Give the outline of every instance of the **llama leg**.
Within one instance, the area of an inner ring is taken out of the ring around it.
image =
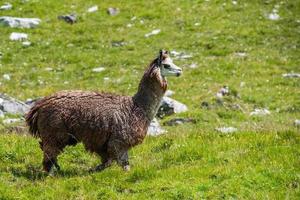
[[[130,171],[130,168],[128,156],[128,151],[123,152],[125,153],[119,155],[117,160],[118,164],[122,167],[124,171]]]
[[[49,173],[54,165],[58,171],[59,169],[60,171],[60,167],[57,162],[57,156],[59,155],[62,150],[58,145],[50,145],[44,142],[43,143],[43,150],[44,154],[43,163],[43,167],[44,171]]]

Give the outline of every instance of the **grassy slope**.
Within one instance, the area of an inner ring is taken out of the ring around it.
[[[21,99],[43,96],[58,90],[67,89],[103,90],[125,94],[133,94],[144,69],[160,48],[182,51],[193,54],[193,59],[175,62],[184,69],[184,77],[169,79],[170,88],[177,93],[173,97],[188,105],[190,111],[179,116],[192,117],[198,120],[197,125],[185,125],[178,127],[166,127],[170,134],[154,138],[147,138],[144,143],[131,151],[132,172],[125,173],[116,166],[101,173],[90,175],[86,173],[89,167],[95,165],[98,161],[96,157],[86,153],[81,146],[70,148],[59,158],[63,170],[55,177],[45,177],[40,170],[41,153],[36,140],[26,136],[0,135],[0,198],[76,199],[115,198],[123,199],[132,198],[175,198],[179,199],[198,198],[246,198],[297,199],[300,194],[299,129],[292,126],[294,119],[300,118],[299,79],[283,79],[281,74],[293,71],[299,73],[300,55],[300,33],[300,1],[244,1],[234,5],[229,1],[165,1],[161,2],[123,1],[90,1],[70,0],[63,3],[56,1],[31,1],[24,3],[13,2],[14,9],[10,11],[1,11],[0,15],[8,15],[24,17],[39,17],[44,21],[38,28],[30,30],[1,28],[0,41],[0,51],[4,54],[0,62],[0,90]],[[203,101],[213,102],[215,94],[222,85],[227,85],[238,92],[242,98],[232,100],[242,105],[244,112],[228,110],[222,107],[210,110],[202,110],[199,105]],[[29,33],[29,37],[33,45],[27,48],[22,47],[21,43],[8,41],[9,35],[12,31]],[[78,23],[72,26],[57,20],[57,15],[75,11],[80,17]],[[224,136],[215,132],[213,128],[224,125],[237,127],[239,131],[233,135]],[[248,113],[256,107],[268,107],[273,114],[266,117],[250,117]],[[276,5],[280,5],[279,9],[280,21],[271,21],[265,17]],[[112,17],[106,14],[107,7],[118,7],[122,10],[118,16]],[[157,28],[161,29],[161,34],[148,38],[143,35]],[[128,44],[123,47],[112,47],[111,42],[115,40],[123,40]],[[99,4],[100,12],[86,13],[87,8],[95,4]],[[104,66],[107,70],[102,73],[92,73],[91,68]],[[4,72],[11,75],[11,81],[1,79]],[[236,56],[234,52],[246,52],[247,56],[243,58]],[[192,63],[198,63],[198,69],[187,68]],[[55,71],[47,72],[45,67],[52,67]],[[103,77],[110,77],[110,81],[104,81]],[[131,28],[126,27],[128,23],[134,24]],[[134,21],[129,20],[134,16],[138,18]],[[240,82],[245,82],[245,86],[241,87]]]

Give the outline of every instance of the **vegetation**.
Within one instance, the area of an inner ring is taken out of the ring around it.
[[[145,68],[161,48],[183,52],[194,57],[187,59],[175,59],[174,62],[184,70],[183,76],[177,79],[168,79],[170,89],[176,92],[172,97],[186,104],[190,110],[176,117],[190,117],[196,119],[197,123],[164,128],[169,132],[158,137],[147,137],[143,144],[130,151],[131,172],[124,172],[117,165],[100,173],[89,174],[88,169],[99,162],[97,157],[86,152],[82,145],[67,148],[59,158],[62,170],[51,177],[44,174],[41,169],[42,155],[37,140],[27,135],[7,134],[6,125],[0,122],[0,179],[0,199],[263,199],[298,199],[300,195],[300,129],[293,125],[294,121],[300,118],[300,78],[283,78],[282,73],[299,72],[300,58],[300,0],[271,1],[211,1],[100,1],[84,0],[54,1],[11,1],[14,9],[0,12],[2,16],[34,17],[42,18],[42,23],[36,29],[14,29],[0,26],[0,51],[3,55],[0,59],[0,91],[22,100],[44,96],[63,89],[98,90],[133,95]],[[21,42],[9,41],[9,35],[13,32],[27,32],[32,45],[24,48]],[[231,94],[223,99],[223,106],[216,103],[215,95],[223,85],[229,86]],[[72,25],[57,19],[58,15],[73,13],[78,13],[78,22]],[[230,134],[217,133],[215,127],[232,126],[238,128],[237,132]],[[272,114],[264,116],[250,116],[250,112],[257,108],[268,108]],[[112,17],[105,12],[108,7],[120,7],[120,14]],[[278,10],[280,20],[270,20],[268,16],[274,8]],[[161,29],[160,33],[147,38],[143,35],[155,29]],[[96,4],[100,7],[97,12],[87,13],[87,9]],[[97,67],[104,67],[105,71],[97,73],[91,70]],[[1,76],[8,73],[12,79],[6,80]],[[207,102],[210,108],[201,107],[201,102]],[[114,44],[122,41],[125,45],[116,47]],[[166,117],[162,122],[174,118],[174,116]],[[232,109],[237,103],[241,108]],[[194,63],[198,68],[188,67]]]

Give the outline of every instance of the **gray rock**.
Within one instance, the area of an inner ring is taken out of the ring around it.
[[[281,75],[286,78],[300,78],[300,73],[287,73],[285,74]]]
[[[111,7],[107,9],[107,13],[112,16],[118,15],[120,12],[119,8],[113,8]]]
[[[186,123],[194,123],[195,125],[196,121],[197,120],[190,118],[176,118],[172,119],[168,121],[164,122],[163,126],[164,125],[171,126],[180,125]]]
[[[34,28],[40,24],[41,20],[37,18],[21,18],[6,16],[2,16],[4,17],[0,17],[0,25],[4,26],[8,26],[12,28]]]
[[[159,108],[156,116],[160,118],[163,118],[165,116],[171,115],[175,113],[179,113],[184,112],[188,110],[187,106],[171,98],[164,96],[166,97],[163,97],[161,104]]]
[[[58,19],[62,20],[68,23],[73,24],[77,22],[77,15],[75,14],[71,14],[67,15],[62,15],[58,16]]]
[[[11,32],[10,39],[10,40],[15,41],[20,41],[24,40],[28,38],[28,35],[25,33],[19,33],[13,32],[12,34]]]
[[[14,114],[24,114],[29,110],[29,106],[24,103],[6,95],[2,94],[0,94],[0,110],[2,110],[4,112]]]
[[[148,135],[153,136],[157,136],[162,134],[166,132],[164,129],[162,129],[157,119],[155,117],[150,124],[148,128],[147,136]]]
[[[232,133],[237,131],[237,128],[231,127],[218,127],[220,128],[216,128],[216,130],[222,133],[228,134],[226,133]]]
[[[13,6],[9,3],[6,3],[0,7],[0,10],[8,10],[12,9]]]

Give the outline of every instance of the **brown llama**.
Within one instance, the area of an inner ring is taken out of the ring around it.
[[[34,105],[26,116],[26,121],[29,127],[30,133],[35,137],[41,138],[40,146],[43,152],[43,167],[46,172],[50,171],[53,165],[59,170],[60,168],[57,162],[57,157],[67,145],[75,145],[81,141],[89,152],[94,152],[100,156],[102,162],[93,169],[93,171],[100,171],[110,166],[114,160],[125,170],[130,170],[128,159],[128,150],[132,147],[142,142],[146,135],[149,124],[154,117],[159,107],[162,98],[167,88],[166,76],[179,76],[183,71],[173,63],[167,51],[161,50],[158,57],[154,59],[146,70],[139,84],[138,91],[133,97],[104,93],[80,91],[62,91],[44,98],[40,100]]]

